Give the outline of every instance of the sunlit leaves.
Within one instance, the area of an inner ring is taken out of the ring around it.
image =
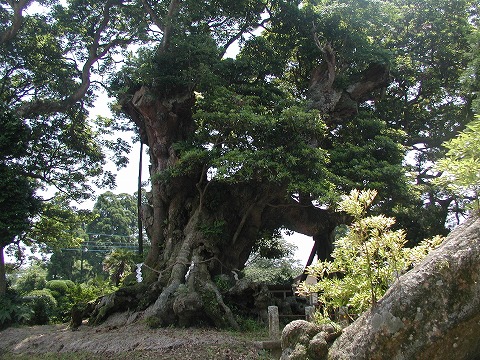
[[[83,229],[83,225],[87,222],[92,220],[91,212],[77,209],[69,204],[68,197],[57,195],[53,200],[44,203],[41,213],[37,216],[36,220],[31,229],[27,232],[26,236],[23,240],[26,244],[35,248],[39,248],[45,253],[63,248],[77,247],[84,241],[85,235]]]
[[[470,198],[475,202],[476,210],[480,212],[480,208],[478,203],[480,190],[480,119],[478,116],[477,119],[468,124],[465,130],[461,132],[458,136],[443,144],[448,150],[445,157],[438,162],[437,169],[444,172],[438,180],[438,182],[462,197]]]
[[[342,196],[342,201],[339,203],[338,208],[339,211],[343,211],[353,216],[357,220],[364,216],[365,216],[367,209],[372,205],[373,201],[377,194],[377,190],[368,190],[360,191],[354,188],[347,197],[347,195]]]
[[[352,190],[349,195],[343,196],[338,208],[355,218],[353,222],[349,227],[346,235],[335,240],[334,250],[332,254],[333,260],[320,261],[308,269],[308,273],[318,278],[318,283],[314,285],[301,284],[298,291],[303,294],[318,293],[319,300],[323,305],[323,316],[328,317],[328,315],[341,308],[346,312],[354,316],[361,313],[377,302],[400,274],[408,269],[408,267],[424,258],[430,251],[441,243],[442,238],[438,237],[422,242],[419,246],[412,249],[405,248],[406,239],[404,230],[392,230],[395,219],[383,215],[373,216],[368,216],[367,211],[373,204],[377,191],[373,190]]]
[[[225,89],[217,92],[215,96],[208,96],[198,102],[199,109],[195,116],[199,125],[192,148],[187,146],[180,147],[180,159],[177,170],[183,172],[196,169],[203,164],[208,168],[214,169],[212,176],[213,180],[231,183],[258,181],[266,181],[274,184],[287,186],[292,191],[299,190],[299,186],[312,186],[309,190],[313,192],[315,185],[308,182],[324,177],[326,157],[326,152],[311,145],[324,135],[325,127],[317,112],[304,110],[301,106],[291,106],[278,111],[263,106],[260,99],[254,96],[243,96]]]
[[[88,224],[88,231],[93,233],[110,235],[112,234],[129,237],[133,235],[137,230],[137,211],[136,200],[134,196],[127,194],[114,194],[108,191],[99,196],[94,206],[93,213],[95,219]]]

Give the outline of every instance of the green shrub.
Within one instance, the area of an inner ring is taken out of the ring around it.
[[[0,298],[0,330],[9,326],[13,324],[21,324],[28,323],[33,315],[33,311],[30,307],[23,303],[21,299],[15,294],[8,294],[4,297]]]
[[[49,289],[55,297],[65,295],[71,291],[75,286],[74,282],[70,280],[51,280],[46,283],[45,288]]]
[[[334,242],[333,261],[320,261],[308,269],[308,273],[318,279],[318,283],[313,285],[302,283],[297,290],[302,295],[317,293],[323,312],[319,317],[328,322],[328,317],[339,311],[348,319],[363,312],[376,303],[384,294],[399,275],[427,255],[429,251],[438,246],[442,240],[441,236],[430,240],[426,240],[416,247],[411,249],[404,247],[406,240],[404,231],[391,229],[396,220],[382,215],[374,216],[367,216],[367,211],[376,196],[376,191],[372,190],[361,191],[353,190],[349,196],[345,196],[339,205],[339,209],[350,215],[354,220],[345,235]]]
[[[57,302],[50,290],[46,289],[41,290],[34,290],[30,292],[27,296],[23,297],[24,303],[30,307],[33,313],[28,323],[32,325],[40,325],[49,324],[51,317],[54,317],[56,310]]]
[[[34,290],[38,290],[43,289],[46,285],[46,281],[47,271],[41,266],[37,264],[32,264],[28,269],[22,269],[19,276],[14,283],[13,286],[19,294],[24,295]]]

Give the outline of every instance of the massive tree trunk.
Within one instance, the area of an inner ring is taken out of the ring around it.
[[[6,284],[6,275],[4,257],[4,247],[0,245],[0,298],[5,296],[7,287]]]
[[[179,322],[187,326],[193,320],[206,321],[220,327],[238,327],[214,282],[215,276],[242,269],[262,231],[284,226],[311,236],[330,232],[337,224],[337,218],[325,210],[317,209],[311,203],[308,208],[292,199],[288,200],[284,188],[263,183],[251,183],[229,186],[207,178],[207,168],[199,168],[193,176],[168,178],[168,171],[179,159],[173,145],[177,142],[184,140],[196,130],[191,115],[195,97],[191,91],[166,98],[143,86],[124,107],[126,111],[139,127],[142,139],[149,147],[152,189],[149,195],[150,203],[143,208],[143,218],[151,243],[151,249],[145,262],[150,274],[146,277],[161,289],[158,298],[145,312],[145,317],[154,317],[161,326]]]
[[[434,251],[416,267],[399,278],[380,301],[351,325],[347,327],[328,350],[328,344],[335,338],[322,328],[316,329],[311,325],[300,323],[287,326],[282,335],[284,351],[282,359],[315,359],[319,360],[350,359],[360,360],[365,359],[376,360],[405,359],[430,360],[450,359],[463,360],[480,358],[480,219],[476,217],[470,219],[451,233],[440,247]]]

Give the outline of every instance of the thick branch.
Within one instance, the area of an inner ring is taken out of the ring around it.
[[[316,82],[321,81],[324,87],[331,88],[335,79],[335,75],[336,59],[335,54],[332,47],[328,42],[324,45],[321,44],[316,33],[314,33],[314,38],[316,46],[321,50],[326,65],[326,69],[320,68],[320,67],[316,70],[318,71],[312,79],[312,85],[318,83]]]
[[[230,38],[221,49],[220,55],[221,59],[225,54],[229,47],[235,42],[241,38],[241,37],[247,30],[250,26],[255,26],[259,27],[266,23],[269,19],[264,19],[258,24],[251,24],[247,19],[245,22],[240,28],[237,33]]]
[[[23,21],[23,11],[32,0],[15,0],[10,2],[14,12],[11,26],[0,35],[0,45],[7,42],[14,38],[20,29],[22,25]]]
[[[82,69],[82,83],[75,93],[71,96],[68,102],[72,104],[84,97],[90,85],[90,70],[95,63],[109,52],[112,47],[129,43],[129,40],[119,39],[115,39],[109,43],[103,46],[103,50],[99,52],[101,36],[104,31],[107,27],[110,21],[110,10],[116,1],[114,0],[108,0],[105,4],[102,16],[102,21],[96,31],[93,40],[93,42],[89,49],[89,56]]]
[[[167,16],[165,20],[164,33],[160,50],[161,53],[165,52],[168,49],[170,42],[173,30],[173,20],[176,15],[177,15],[180,6],[181,0],[171,0],[168,10]]]
[[[108,26],[110,21],[110,10],[118,1],[114,0],[110,0],[105,3],[102,16],[102,20],[94,34],[93,42],[88,49],[88,57],[82,68],[81,75],[81,82],[79,86],[73,94],[63,99],[48,100],[44,99],[29,102],[21,106],[17,110],[17,114],[22,117],[27,117],[38,115],[46,115],[65,111],[83,98],[86,94],[91,84],[91,70],[94,64],[104,57],[113,47],[126,45],[132,41],[132,39],[126,39],[118,38],[113,40],[106,44],[100,44],[102,34]]]
[[[334,212],[330,210],[323,209],[316,207],[312,204],[306,206],[292,199],[286,202],[277,205],[269,204],[270,207],[265,217],[276,220],[275,226],[284,226],[293,231],[309,236],[315,236],[319,234],[328,233],[332,231],[336,226],[343,223],[347,220],[344,214]]]
[[[158,17],[154,10],[151,6],[147,0],[142,0],[142,3],[147,13],[150,17],[152,21],[161,31],[165,31],[165,26],[161,19]]]

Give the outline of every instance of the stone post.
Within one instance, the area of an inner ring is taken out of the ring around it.
[[[270,306],[268,307],[269,329],[269,335],[271,339],[279,339],[280,337],[279,315],[278,308],[277,306]]]
[[[312,322],[314,319],[313,315],[314,317],[315,307],[313,306],[306,306],[305,309],[306,321]]]

